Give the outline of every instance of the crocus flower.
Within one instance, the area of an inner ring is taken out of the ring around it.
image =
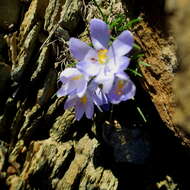
[[[108,47],[108,43],[110,38],[110,33],[107,24],[101,20],[97,19],[92,19],[90,23],[90,34],[92,42],[94,48],[93,48],[89,46],[85,43],[75,38],[71,38],[69,42],[69,45],[71,52],[75,58],[79,61],[79,63],[76,67],[83,69],[85,68],[85,71],[89,74],[94,76],[95,75],[99,72],[103,66],[104,69],[105,65],[109,65],[110,62],[114,62],[116,64],[124,64],[122,63],[113,61],[118,57],[120,57],[126,55],[132,48],[133,43],[134,41],[131,33],[127,30],[122,32],[112,44],[111,47]]]
[[[77,64],[77,68],[91,76],[96,76],[96,82],[104,85],[104,92],[107,93],[110,89],[113,83],[114,78],[114,74],[125,70],[129,64],[129,59],[125,55],[131,50],[134,41],[131,33],[127,30],[122,32],[112,44],[109,48],[108,44],[110,37],[110,33],[107,24],[101,20],[97,19],[92,19],[90,23],[90,34],[92,42],[94,49],[83,42],[75,38],[70,38],[69,45],[72,55],[80,62]],[[101,79],[105,78],[105,80]]]
[[[126,75],[125,79],[123,76],[122,78],[116,77],[114,81],[114,83],[111,89],[108,94],[108,98],[111,103],[113,104],[117,104],[121,102],[121,101],[125,101],[134,97],[136,90],[136,88],[134,84],[127,75]]]
[[[67,68],[61,73],[60,78],[61,83],[62,81],[62,85],[60,89],[58,90],[57,95],[58,97],[65,96],[71,94],[76,94],[80,97],[82,97],[84,94],[87,88],[87,84],[89,79],[88,75],[85,75],[76,68]]]
[[[86,91],[86,93],[81,97],[76,96],[78,95],[69,95],[64,105],[64,109],[67,109],[73,107],[75,108],[75,116],[77,120],[80,120],[82,117],[84,113],[85,113],[85,114],[88,119],[92,119],[92,118],[94,111],[94,106],[92,98],[92,95],[88,92],[90,91]]]
[[[90,23],[90,35],[93,47],[90,46],[76,38],[71,38],[69,41],[69,47],[71,52],[73,56],[78,62],[75,68],[68,68],[63,71],[60,76],[60,80],[62,84],[61,88],[58,90],[57,95],[59,97],[69,95],[65,103],[64,108],[67,109],[71,107],[75,107],[75,115],[77,120],[80,120],[85,113],[87,118],[91,119],[93,115],[94,111],[94,104],[101,110],[100,106],[108,105],[110,103],[117,104],[123,101],[133,98],[135,94],[136,88],[135,86],[128,76],[124,71],[128,67],[129,63],[129,58],[125,55],[131,50],[134,41],[131,33],[127,30],[122,32],[114,41],[110,47],[108,45],[110,38],[110,32],[108,27],[106,23],[101,20],[97,19],[92,19]]]

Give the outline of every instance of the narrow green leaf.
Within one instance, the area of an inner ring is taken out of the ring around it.
[[[127,70],[128,70],[134,74],[136,76],[143,77],[140,73],[132,69],[128,68]]]
[[[140,65],[143,65],[148,67],[152,66],[151,65],[145,62],[141,61],[137,63]]]
[[[134,49],[141,50],[141,48],[138,44],[134,43],[133,46]]]
[[[140,115],[145,123],[147,122],[147,120],[145,116],[140,108],[140,107],[137,106],[137,109]]]
[[[143,20],[142,19],[141,17],[134,19],[128,22],[127,25],[128,28],[131,28],[132,26],[133,25]]]

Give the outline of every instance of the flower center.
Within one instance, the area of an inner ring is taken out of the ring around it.
[[[124,93],[123,90],[124,84],[125,84],[123,80],[119,80],[117,84],[116,88],[114,92],[116,93],[114,94],[121,95]]]
[[[85,94],[81,99],[80,97],[80,101],[84,104],[88,103],[87,102],[87,96]]]
[[[71,80],[78,80],[82,78],[82,75],[77,75],[73,77],[72,76]]]
[[[108,50],[106,49],[102,49],[98,51],[98,60],[99,64],[104,64],[105,63],[107,58],[108,58],[107,54]]]

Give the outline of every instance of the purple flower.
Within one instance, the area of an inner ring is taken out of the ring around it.
[[[88,75],[85,75],[76,68],[68,68],[63,71],[62,72],[60,76],[60,80],[62,83],[62,84],[61,88],[57,91],[57,95],[58,97],[65,96],[71,94],[76,94],[80,97],[82,97],[84,94],[87,88],[87,84],[89,79]]]
[[[90,23],[90,32],[91,38],[94,48],[91,47],[77,39],[73,38],[70,39],[69,44],[71,52],[76,59],[80,62],[77,64],[77,68],[91,76],[96,76],[95,80],[97,84],[98,83],[103,85],[103,92],[108,93],[111,88],[113,84],[114,76],[117,73],[123,72],[129,65],[129,58],[123,55],[127,54],[131,50],[134,41],[131,33],[127,30],[121,33],[118,37],[112,44],[108,49],[108,44],[110,37],[110,33],[107,24],[101,20],[97,19],[92,19]]]
[[[76,96],[78,95],[72,95],[68,96],[68,97],[65,103],[64,108],[65,109],[69,109],[67,108],[74,107],[75,109],[75,116],[77,120],[80,120],[82,117],[84,113],[85,113],[85,114],[88,119],[92,119],[92,118],[94,111],[94,106],[92,98],[92,95],[88,92],[90,91],[86,91],[86,93],[81,97]]]
[[[121,102],[121,101],[125,101],[134,97],[136,90],[136,88],[134,84],[126,74],[125,79],[124,76],[122,78],[116,77],[113,85],[111,89],[108,94],[108,97],[109,101],[113,104],[117,104]]]
[[[75,107],[75,115],[77,120],[80,120],[84,114],[90,119],[93,117],[94,109],[94,103],[101,110],[100,106],[111,103],[116,104],[129,99],[133,98],[135,94],[136,88],[135,86],[128,76],[124,71],[128,67],[129,63],[129,58],[125,55],[131,50],[134,41],[131,33],[127,30],[122,32],[112,44],[109,48],[108,43],[110,39],[110,32],[106,23],[101,20],[97,19],[92,19],[90,23],[90,34],[93,46],[91,47],[85,43],[75,38],[71,38],[69,41],[69,47],[72,54],[78,61],[76,68],[68,68],[63,71],[60,76],[60,80],[62,84],[61,88],[58,90],[57,95],[59,97],[69,95],[65,103],[64,108],[67,109],[71,107]]]
[[[93,81],[89,84],[88,89],[90,92],[91,92],[94,104],[99,107],[100,106],[104,104],[108,104],[108,100],[106,95],[102,90],[98,84]]]
[[[107,104],[108,102],[108,100],[106,96],[101,90],[98,86],[97,84],[92,82],[88,87],[85,93],[82,97],[80,97],[74,94],[69,95],[65,103],[64,108],[65,109],[69,109],[67,108],[74,107],[75,109],[75,116],[77,120],[80,120],[82,117],[84,113],[88,119],[91,119],[93,115],[94,111],[94,103],[98,108],[100,105]]]
[[[90,32],[91,38],[94,48],[93,48],[89,46],[83,42],[75,38],[71,38],[69,42],[69,46],[72,54],[79,62],[76,67],[80,69],[78,70],[82,70],[91,76],[95,76],[99,74],[101,71],[106,72],[111,69],[112,73],[117,72],[117,68],[119,67],[124,69],[128,66],[129,62],[128,58],[123,55],[127,54],[132,48],[132,46],[134,41],[131,33],[127,30],[121,33],[116,40],[112,43],[111,47],[108,48],[108,44],[110,37],[110,33],[107,24],[101,20],[97,19],[92,19],[90,23]]]

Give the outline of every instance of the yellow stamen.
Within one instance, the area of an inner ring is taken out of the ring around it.
[[[77,75],[73,77],[72,76],[71,80],[78,80],[82,78],[82,75]]]
[[[104,64],[105,63],[108,56],[107,55],[108,50],[106,49],[102,49],[98,51],[98,60],[99,64]]]
[[[85,94],[81,99],[80,97],[80,101],[84,104],[88,103],[87,102],[87,96]]]
[[[116,87],[115,92],[115,94],[120,95],[124,94],[123,93],[123,89],[124,85],[125,84],[123,80],[119,80]]]

